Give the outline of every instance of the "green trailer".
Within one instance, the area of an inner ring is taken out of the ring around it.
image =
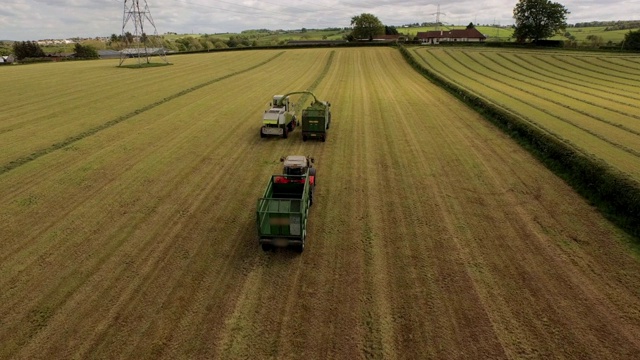
[[[313,192],[315,185],[315,169],[311,166],[312,159],[304,156],[290,156],[285,159],[281,159],[284,163],[284,174],[271,176],[263,196],[257,202],[257,229],[259,237],[259,243],[264,251],[268,251],[276,247],[284,247],[291,246],[300,253],[304,250],[307,232],[307,224],[309,208],[313,202]]]
[[[331,121],[331,112],[330,108],[331,104],[329,102],[319,101],[316,100],[308,107],[302,111],[302,135],[303,141],[313,138],[318,139],[324,142],[327,136],[327,130],[329,129]]]

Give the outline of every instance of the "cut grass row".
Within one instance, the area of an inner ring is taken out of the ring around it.
[[[568,70],[572,61],[542,58],[548,54],[533,52],[525,55],[514,52],[487,55],[484,50],[468,51],[464,49],[416,48],[409,50],[402,48],[402,52],[415,69],[439,84],[478,110],[533,152],[543,161],[619,224],[635,235],[640,234],[640,138],[637,126],[637,113],[632,112],[634,108],[640,109],[638,104],[625,100],[635,99],[640,88],[632,82],[621,81],[614,76],[612,80],[619,92],[617,98],[627,106],[626,110],[617,109],[614,101],[606,107],[596,105],[587,99],[592,95],[581,95],[580,84],[587,84],[588,90],[584,94],[598,92],[593,83],[607,83],[602,71],[587,72],[582,64]],[[573,95],[567,95],[556,82],[556,89],[543,84],[562,80],[558,76],[563,70],[572,73]],[[496,56],[508,60],[496,69],[497,61],[489,61]],[[538,76],[529,78],[520,76],[533,68]],[[555,65],[556,69],[545,82],[547,69]],[[599,93],[602,98],[607,99],[607,88],[603,87]],[[520,66],[524,57],[526,65]],[[536,84],[533,79],[541,80]],[[544,67],[538,67],[541,62]]]
[[[241,57],[225,54],[197,57],[175,56],[171,60],[181,67],[181,72],[167,71],[161,68],[153,68],[136,70],[117,68],[117,60],[108,60],[75,63],[45,64],[34,67],[29,66],[11,67],[3,69],[3,79],[14,85],[12,90],[0,99],[0,150],[0,171],[5,171],[31,158],[39,156],[48,149],[65,146],[74,139],[146,110],[150,106],[179,95],[186,90],[194,89],[266,63],[280,52],[276,51],[264,51],[252,56]]]
[[[614,73],[608,86],[602,71],[587,71],[581,60],[575,59],[576,66],[572,68],[567,56],[547,55],[543,53],[520,54],[515,52],[471,51],[460,49],[425,49],[414,50],[417,59],[432,71],[476,95],[526,120],[559,138],[569,142],[582,152],[593,155],[621,171],[629,174],[640,181],[640,90],[640,83],[622,79]],[[567,82],[563,82],[562,74],[572,74]],[[617,89],[615,93],[611,95],[610,87]]]

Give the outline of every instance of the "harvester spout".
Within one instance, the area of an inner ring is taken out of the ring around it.
[[[286,98],[291,95],[302,94],[308,94],[312,96],[314,100],[314,102],[318,102],[318,101],[315,95],[310,91],[294,91],[296,92],[291,92],[284,95],[278,100],[278,106],[282,106],[282,101]]]

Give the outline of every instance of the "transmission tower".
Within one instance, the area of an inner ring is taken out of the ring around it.
[[[429,15],[436,15],[436,26],[435,31],[438,31],[440,28],[440,15],[446,15],[445,13],[441,13],[440,10],[440,4],[438,4],[437,7],[437,12]]]
[[[146,0],[124,0],[124,7],[122,31],[122,38],[126,46],[121,51],[120,64],[121,66],[127,57],[136,57],[140,66],[144,58],[146,63],[150,63],[150,56],[156,55],[166,63],[168,63],[165,50],[159,36]],[[146,26],[147,30],[153,27],[153,33],[150,37],[145,28],[145,20],[151,26]],[[142,1],[143,7],[139,6]]]

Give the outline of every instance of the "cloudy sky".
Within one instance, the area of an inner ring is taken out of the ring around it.
[[[386,25],[401,25],[411,23],[434,22],[440,5],[440,20],[446,24],[465,25],[471,22],[478,24],[513,24],[512,11],[518,0],[351,0],[285,0],[146,0],[159,35],[167,32],[188,33],[206,33],[237,32],[250,29],[287,29],[341,27],[349,27],[351,17],[365,12],[374,14]],[[0,0],[0,40],[30,40],[106,36],[122,33],[124,0]],[[640,0],[559,0],[571,13],[568,17],[568,24],[589,21],[622,20],[640,20]],[[140,6],[144,6],[145,0],[139,0]]]

